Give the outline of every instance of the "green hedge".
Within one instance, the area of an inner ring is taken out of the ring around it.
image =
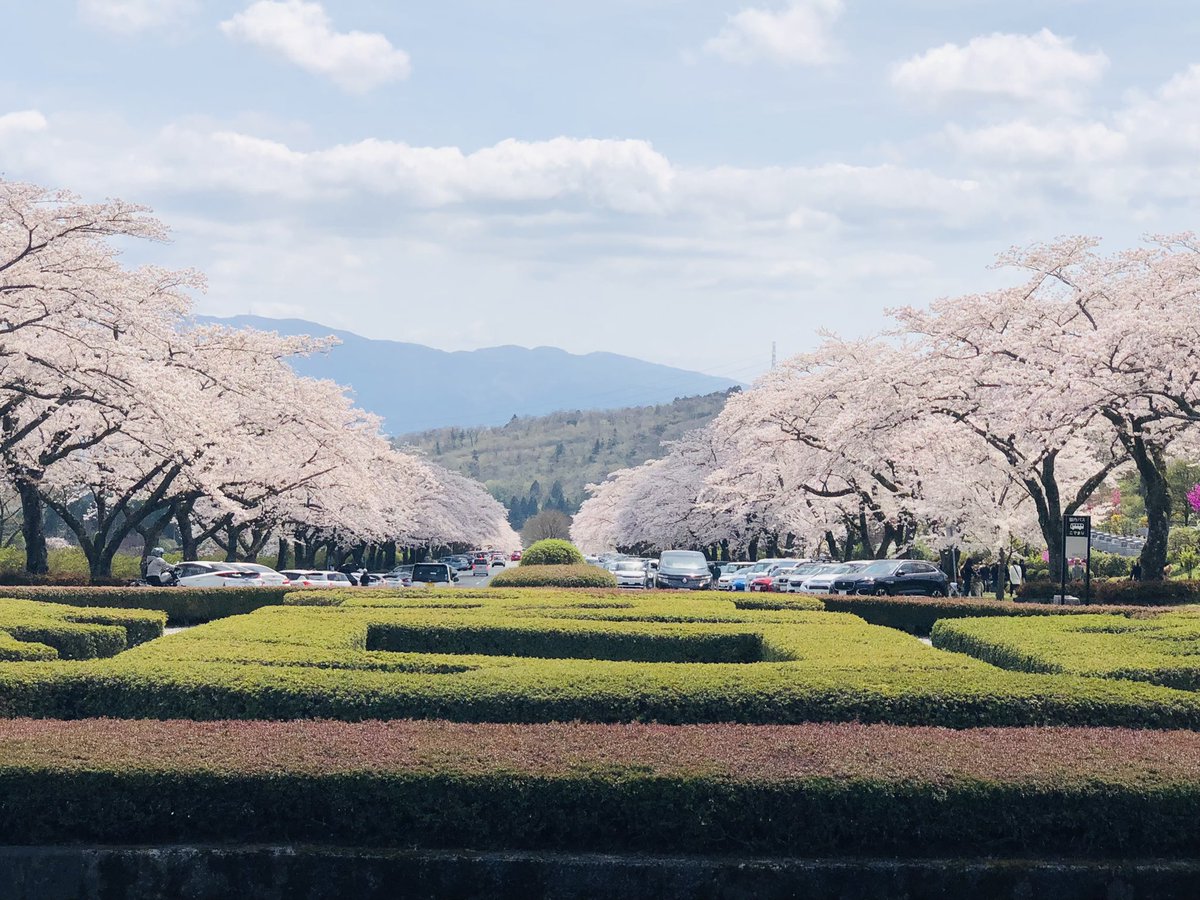
[[[1162,606],[1200,603],[1200,581],[1134,581],[1122,579],[1100,580],[1092,579],[1090,601],[1094,605]],[[1032,580],[1021,585],[1017,592],[1017,598],[1022,601],[1039,601],[1050,600],[1061,592],[1061,584],[1056,581]],[[1069,581],[1067,585],[1068,595],[1083,598],[1085,591],[1084,581]]]
[[[500,587],[549,587],[572,588],[596,588],[617,587],[617,580],[612,573],[598,567],[580,563],[576,565],[556,565],[542,564],[506,569],[492,578],[490,584]]]
[[[167,615],[167,624],[174,627],[201,624],[228,616],[251,612],[263,606],[281,604],[288,593],[298,591],[294,587],[220,588],[91,587],[12,586],[0,588],[0,596],[77,606],[143,610],[148,609],[163,610]]]
[[[1193,763],[1200,752],[1195,734],[1119,731],[1012,729],[961,732],[847,725],[780,728],[551,725],[520,728],[426,723],[322,723],[38,722],[0,723],[0,842],[8,844],[319,843],[425,848],[811,856],[1008,856],[1046,853],[1075,857],[1193,857],[1200,848],[1200,786]]]
[[[829,595],[823,597],[824,607],[831,611],[854,614],[873,624],[895,628],[918,636],[928,636],[939,619],[990,616],[1011,617],[1090,614],[1099,612],[1129,616],[1143,616],[1156,615],[1164,610],[1135,606],[1072,606],[961,598],[884,597]]]
[[[132,647],[162,636],[166,617],[160,611],[84,609],[66,605],[11,599],[0,599],[0,659],[23,660],[58,658],[76,660],[110,657]]]
[[[340,607],[266,607],[251,614],[225,618],[84,666],[61,663],[11,663],[0,667],[0,716],[228,719],[366,719],[445,718],[462,721],[723,722],[781,723],[851,721],[972,727],[984,725],[1092,725],[1200,729],[1200,695],[1136,681],[1005,671],[963,655],[934,649],[894,629],[878,627],[847,614],[790,610],[741,610],[717,595],[532,589],[523,591],[409,592],[348,599]],[[379,633],[415,635],[423,644],[398,643],[379,650]],[[761,647],[756,661],[629,661],[647,659],[747,659],[739,647]],[[563,658],[588,646],[603,658]]]
[[[583,565],[585,561],[583,555],[573,544],[568,541],[557,539],[546,539],[536,542],[523,552],[519,567],[554,565],[569,566]]]
[[[58,652],[55,648],[45,644],[33,642],[26,640],[20,640],[5,632],[0,630],[0,662],[13,661],[33,661],[53,659],[58,659]]]
[[[1192,613],[1173,613],[1140,620],[1104,615],[1084,615],[1054,620],[1001,621],[978,619],[940,622],[934,629],[933,640],[936,647],[966,654],[1004,668],[1028,672],[1064,672],[1087,676],[1143,681],[1190,691],[1200,690],[1200,617]]]

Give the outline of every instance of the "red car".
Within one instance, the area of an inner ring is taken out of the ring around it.
[[[522,551],[518,550],[517,551],[513,551],[510,557],[510,561],[520,561],[522,558]]]
[[[760,592],[769,592],[773,590],[773,579],[771,575],[767,574],[761,574],[749,582],[747,586],[747,591]]]

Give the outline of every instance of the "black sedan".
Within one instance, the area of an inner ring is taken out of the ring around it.
[[[832,594],[890,595],[949,596],[949,577],[936,566],[928,562],[911,560],[883,560],[839,577],[832,582],[831,589]]]

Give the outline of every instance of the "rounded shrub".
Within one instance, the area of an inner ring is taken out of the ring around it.
[[[568,541],[559,539],[545,539],[536,542],[523,552],[520,566],[542,566],[546,565],[565,566],[583,565],[585,561],[580,551]]]
[[[491,581],[492,586],[503,587],[614,588],[618,586],[615,576],[606,570],[590,565],[541,565],[530,568],[516,567],[497,574]]]

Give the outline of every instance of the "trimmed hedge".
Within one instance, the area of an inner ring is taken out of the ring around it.
[[[1102,580],[1092,579],[1091,584],[1091,605],[1163,606],[1200,603],[1200,581],[1136,581],[1120,579]],[[1032,580],[1021,585],[1017,592],[1017,599],[1021,601],[1048,601],[1060,593],[1061,585],[1058,581]],[[1085,586],[1083,581],[1069,581],[1067,585],[1068,595],[1083,598]]]
[[[571,566],[583,565],[585,561],[583,555],[573,544],[568,541],[557,539],[546,539],[536,542],[523,552],[519,567],[552,565]]]
[[[158,611],[144,610],[86,610],[64,605],[13,599],[0,599],[0,660],[39,660],[59,658],[76,660],[112,657],[128,648],[163,636],[166,615]]]
[[[87,665],[11,663],[0,666],[0,716],[243,719],[329,718],[346,720],[426,718],[500,722],[593,721],[796,723],[814,721],[858,721],[974,727],[985,725],[1093,725],[1200,729],[1200,695],[1145,683],[1086,677],[1009,672],[957,653],[944,653],[894,629],[878,627],[847,614],[788,610],[742,610],[716,595],[532,590],[500,592],[408,592],[346,600],[340,607],[266,607],[248,615],[225,618]],[[597,656],[653,652],[657,659],[713,659],[713,647],[761,646],[759,662],[655,662],[562,657],[590,640]],[[419,635],[425,652],[374,649],[372,634],[384,629]]]
[[[612,573],[598,567],[580,563],[575,565],[558,565],[540,564],[506,569],[492,578],[490,584],[500,587],[549,587],[572,588],[598,588],[617,587],[618,582]]]
[[[785,727],[598,725],[487,726],[431,722],[363,723],[212,723],[87,721],[71,723],[22,720],[0,724],[0,841],[7,843],[304,843],[462,849],[794,855],[1008,856],[1045,853],[1091,857],[1192,857],[1200,848],[1200,735],[1084,729],[982,729],[967,731],[851,725]]]
[[[964,653],[1004,668],[1028,672],[1063,672],[1114,679],[1132,679],[1192,691],[1200,690],[1200,616],[1190,613],[1175,613],[1139,620],[1103,615],[1076,616],[1050,621],[1002,621],[975,619],[939,623],[932,637],[936,647]]]
[[[0,596],[76,606],[142,610],[149,609],[161,610],[167,614],[167,624],[173,627],[201,624],[228,616],[248,613],[263,606],[281,604],[286,594],[299,590],[292,587],[261,587],[257,588],[109,587],[79,586],[74,587],[17,586],[0,588]]]
[[[1098,612],[1133,617],[1143,617],[1161,614],[1168,608],[1157,609],[1143,606],[1073,606],[962,598],[883,597],[844,595],[825,595],[823,599],[824,607],[831,611],[854,614],[873,624],[895,628],[913,635],[928,636],[936,622],[941,619],[992,616],[1009,617],[1093,614]]]

